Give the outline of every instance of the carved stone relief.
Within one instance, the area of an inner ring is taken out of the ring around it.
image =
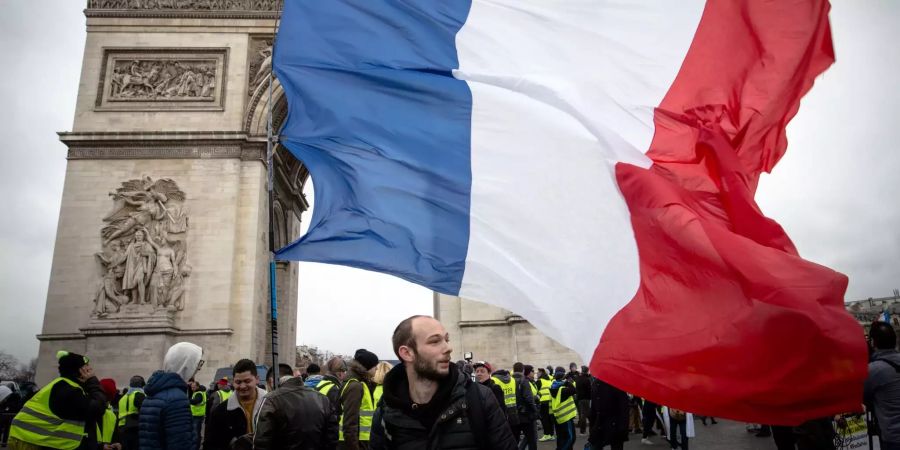
[[[272,36],[252,36],[249,45],[248,68],[248,96],[253,97],[255,92],[259,87],[267,84],[267,80],[272,68]]]
[[[243,11],[281,11],[283,4],[283,0],[88,0],[88,9],[113,9],[136,10],[196,10],[200,11],[208,10]]]
[[[180,109],[221,109],[226,53],[225,49],[199,50],[172,49],[168,50],[130,50],[108,49],[105,55],[97,101],[97,109],[135,109],[139,110]]]
[[[106,223],[101,230],[102,250],[95,255],[104,274],[94,298],[93,317],[100,319],[139,315],[152,315],[161,309],[170,313],[183,310],[187,292],[187,280],[192,270],[187,261],[187,249],[188,211],[184,205],[185,195],[173,180],[166,178],[155,181],[148,177],[126,181],[110,195],[114,202],[113,212],[102,220]]]

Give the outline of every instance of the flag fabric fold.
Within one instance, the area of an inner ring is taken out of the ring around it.
[[[439,2],[286,1],[273,64],[288,100],[289,114],[281,133],[283,144],[310,169],[317,192],[309,233],[279,252],[279,258],[343,264],[392,274],[441,292],[481,301],[512,310],[589,361],[593,374],[629,392],[693,413],[771,424],[795,424],[807,419],[859,408],[867,357],[861,328],[842,308],[847,277],[801,258],[783,228],[763,214],[753,199],[760,174],[771,170],[786,150],[785,127],[816,76],[833,63],[827,1],[765,2],[570,1],[514,0]]]

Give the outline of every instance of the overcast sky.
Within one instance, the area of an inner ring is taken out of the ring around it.
[[[817,81],[788,130],[790,141],[787,154],[771,175],[763,177],[757,198],[764,212],[781,223],[805,258],[831,267],[850,276],[847,300],[890,295],[893,288],[900,288],[900,209],[897,205],[900,192],[900,120],[900,88],[898,84],[900,28],[900,0],[836,0],[831,16],[838,62]],[[14,355],[24,361],[36,355],[45,302],[66,162],[66,147],[57,140],[56,131],[71,131],[85,39],[84,3],[80,0],[0,0],[0,55],[5,56],[0,75],[0,190],[4,203],[0,217],[0,350]],[[432,312],[432,294],[425,289],[388,276],[335,266],[301,263],[298,342],[316,345],[342,354],[364,345],[385,359],[390,358],[389,335],[396,323],[407,315]],[[353,315],[360,326],[351,332],[343,329]]]

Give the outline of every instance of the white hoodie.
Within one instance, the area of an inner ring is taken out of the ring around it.
[[[177,373],[185,382],[189,381],[196,373],[198,364],[202,358],[202,348],[190,342],[179,342],[170,347],[167,352],[164,359],[163,366],[163,371]]]

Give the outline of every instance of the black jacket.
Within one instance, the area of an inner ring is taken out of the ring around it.
[[[525,378],[523,374],[519,372],[515,372],[511,375],[516,379],[517,399],[517,408],[519,416],[524,420],[529,421],[537,420],[539,417],[539,398],[532,393],[531,386],[531,381]]]
[[[56,383],[51,390],[49,400],[50,411],[63,420],[84,421],[86,434],[78,448],[93,450],[97,447],[97,439],[96,432],[97,424],[105,412],[107,407],[106,394],[102,391],[97,377],[92,377],[83,383],[71,378],[67,378],[77,383],[82,387],[83,391],[63,382]]]
[[[338,421],[328,399],[314,390],[304,386],[301,378],[291,378],[279,386],[277,390],[268,394],[264,399],[256,417],[254,440],[254,449],[264,450],[269,449],[302,450],[335,449],[338,442]]]
[[[472,381],[451,364],[449,376],[441,380],[437,391],[430,402],[413,408],[409,393],[409,385],[404,364],[399,364],[390,371],[385,378],[382,401],[375,413],[370,444],[370,450],[402,450],[471,449],[514,450],[518,447],[500,406],[488,388]],[[476,406],[469,406],[467,398],[479,398],[480,404]],[[473,416],[482,417],[482,425],[470,423]],[[477,430],[482,430],[484,436],[476,436]]]
[[[591,400],[592,390],[592,383],[593,377],[588,374],[580,374],[575,378],[576,392],[576,401]]]
[[[229,450],[235,445],[233,441],[241,439],[241,446],[248,446],[249,442],[244,442],[251,430],[247,430],[247,424],[243,409],[239,403],[238,394],[234,393],[228,400],[219,404],[211,411],[204,433],[202,450]],[[256,401],[253,411],[254,418],[257,414],[267,393],[263,390],[258,388]]]
[[[624,442],[628,440],[628,422],[629,400],[626,393],[598,379],[593,379],[591,386],[591,406],[589,419],[590,429],[589,441],[595,446],[600,447]]]

